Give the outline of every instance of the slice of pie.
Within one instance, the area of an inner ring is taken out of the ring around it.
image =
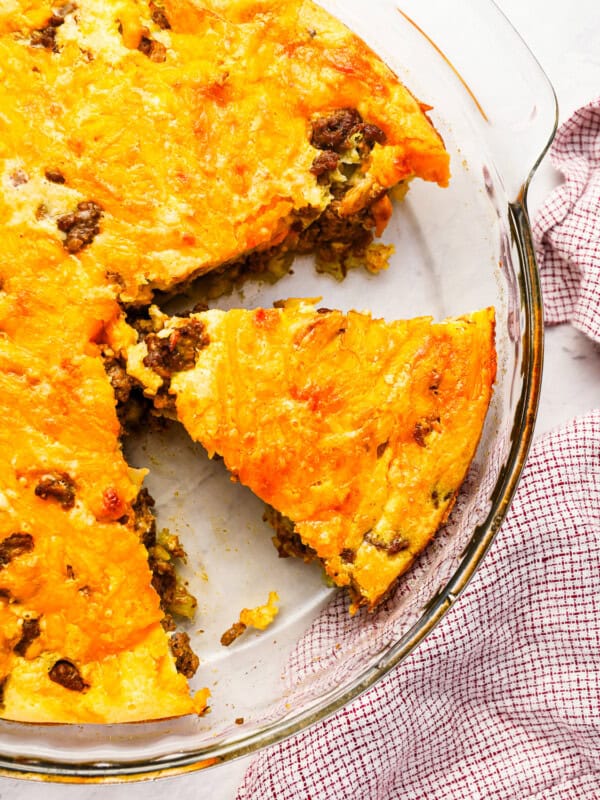
[[[185,318],[169,318],[153,311],[154,330],[129,351],[129,370],[165,408],[165,392],[174,400],[176,416],[210,455],[220,454],[232,475],[270,505],[280,547],[299,539],[306,555],[320,559],[333,582],[351,589],[353,607],[378,604],[447,518],[479,442],[495,378],[494,313],[490,308],[435,325],[428,317],[388,323],[365,314],[317,308],[309,301],[290,301],[280,308],[201,312]]]
[[[76,273],[68,280],[68,301],[65,305],[65,275],[49,253],[43,276],[33,274],[25,265],[0,294],[0,714],[7,719],[36,722],[120,722],[173,716],[203,710],[207,695],[192,699],[175,651],[181,651],[181,633],[170,639],[161,624],[165,616],[149,561],[155,534],[146,494],[140,489],[145,472],[129,468],[121,453],[114,394],[96,342],[115,310],[104,287]],[[23,251],[34,245],[24,241]]]

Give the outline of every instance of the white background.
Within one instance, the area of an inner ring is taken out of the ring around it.
[[[579,107],[600,94],[600,6],[597,0],[497,0],[497,4],[504,12],[527,43],[549,77],[557,93],[562,122]],[[143,800],[161,800],[168,795],[175,800],[233,800],[236,790],[251,759],[247,758],[214,769],[179,778],[117,786],[91,786],[49,785],[0,778],[0,800]],[[600,350],[572,328],[564,326],[547,331],[545,365],[540,413],[538,418],[537,435],[582,413],[600,405]],[[546,157],[532,184],[529,203],[532,216],[548,193],[559,180]],[[296,798],[265,798],[265,800],[296,800]]]

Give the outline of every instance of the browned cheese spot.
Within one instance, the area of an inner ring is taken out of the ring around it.
[[[421,420],[416,423],[413,432],[413,439],[419,446],[423,448],[427,446],[426,439],[437,427],[440,422],[440,417],[432,417],[430,418],[426,418]]]
[[[25,184],[29,181],[29,177],[26,172],[22,169],[16,169],[10,176],[10,180],[14,187],[17,187]]]
[[[4,708],[4,700],[6,685],[10,676],[5,676],[0,679],[0,708]]]
[[[30,44],[35,47],[39,47],[54,52],[58,52],[58,48],[55,41],[56,33],[56,26],[50,24],[43,28],[32,32],[30,40]]]
[[[439,388],[441,381],[441,376],[438,372],[434,370],[431,375],[429,387],[429,391],[436,395],[438,394]]]
[[[56,43],[56,35],[57,29],[64,24],[66,16],[76,10],[77,6],[73,3],[69,2],[54,10],[47,23],[43,28],[33,31],[30,40],[30,44],[35,47],[39,47],[54,52],[58,52],[58,47]]]
[[[384,442],[378,445],[377,450],[377,458],[380,459],[384,454],[389,444],[389,440]]]

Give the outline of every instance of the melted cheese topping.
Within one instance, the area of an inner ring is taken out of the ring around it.
[[[193,438],[202,443],[210,455],[219,453],[234,476],[293,523],[296,531],[324,562],[327,572],[338,585],[351,586],[359,602],[375,606],[426,545],[450,511],[480,438],[496,372],[493,308],[434,325],[429,317],[388,323],[357,312],[317,312],[309,302],[293,302],[283,309],[210,311],[192,316],[204,323],[210,342],[199,354],[194,368],[172,375],[170,391],[176,395],[177,415]],[[165,320],[163,333],[188,324],[188,320]],[[136,347],[136,363],[143,359],[144,343]]]
[[[109,721],[156,718],[199,710],[206,699],[191,700],[184,678],[175,672],[144,550],[133,527],[132,505],[144,475],[128,468],[121,453],[114,395],[102,364],[101,348],[108,343],[118,352],[133,341],[116,298],[142,304],[156,287],[165,288],[259,247],[275,244],[287,234],[295,209],[324,208],[332,197],[309,171],[316,152],[309,142],[311,115],[350,105],[387,133],[388,145],[377,147],[351,201],[358,206],[410,174],[445,184],[449,157],[417,102],[357,38],[310,2],[200,2],[164,0],[169,26],[161,25],[146,0],[80,0],[50,24],[55,5],[48,0],[5,0],[0,6],[0,448],[0,545],[16,533],[32,546],[0,564],[0,684],[5,718],[41,721]],[[82,203],[96,203],[102,213],[82,246],[68,250],[65,218]],[[39,487],[51,476],[66,475],[74,493],[73,504],[65,508],[54,496],[40,496]],[[52,664],[66,660],[77,668],[83,692],[49,679]],[[19,646],[26,625],[38,620],[39,632],[30,644]]]
[[[28,188],[4,182],[6,195],[0,223],[10,226],[8,257],[19,256],[19,235],[35,228],[60,254],[63,235],[56,227],[56,219],[74,209],[77,201],[93,200],[104,209],[100,236],[77,257],[85,267],[120,275],[123,299],[141,301],[149,297],[147,287],[165,288],[258,248],[277,244],[289,231],[295,209],[322,209],[332,200],[327,187],[319,185],[310,168],[317,152],[310,144],[310,118],[343,106],[357,108],[366,121],[378,125],[387,134],[387,145],[376,145],[363,178],[344,202],[351,214],[403,179],[415,175],[445,184],[448,178],[448,154],[416,100],[360,40],[309,1],[193,3],[188,0],[165,0],[164,11],[171,27],[165,31],[153,21],[148,3],[134,0],[81,0],[55,31],[56,48],[31,47],[31,35],[49,21],[50,2],[18,3],[19,10],[0,11],[0,168],[19,154],[21,168],[32,182]],[[165,61],[155,62],[137,49],[143,35],[165,47]],[[43,178],[46,169],[61,169],[65,185],[55,186]]]

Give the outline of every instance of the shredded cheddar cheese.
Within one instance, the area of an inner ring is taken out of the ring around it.
[[[174,716],[203,710],[206,695],[192,699],[162,624],[169,625],[158,591],[161,569],[170,570],[170,559],[149,565],[140,502],[144,473],[129,468],[120,449],[121,426],[116,411],[120,363],[129,348],[131,371],[154,392],[160,382],[135,354],[136,334],[125,321],[125,306],[149,304],[156,289],[172,289],[188,279],[300,236],[298,229],[337,203],[336,220],[355,214],[368,229],[380,234],[389,216],[386,190],[414,176],[446,185],[449,154],[417,101],[361,41],[312,2],[264,0],[84,0],[56,4],[46,0],[6,0],[0,4],[0,660],[0,715],[9,719],[42,722],[120,722]],[[329,167],[346,157],[310,140],[315,122],[340,109],[355,120],[352,136],[363,146],[361,161],[336,174],[349,183],[343,199],[336,198]]]

